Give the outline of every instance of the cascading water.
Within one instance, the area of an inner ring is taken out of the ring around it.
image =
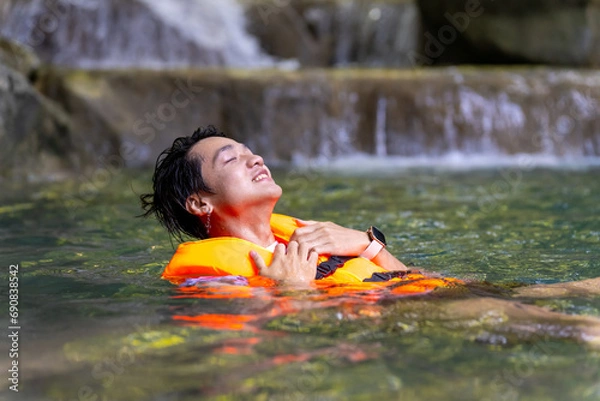
[[[573,72],[539,68],[510,70],[442,69],[410,72],[365,70],[360,72],[337,73],[318,78],[319,84],[309,78],[298,82],[278,82],[276,91],[265,88],[269,101],[264,103],[261,115],[257,117],[265,131],[271,133],[270,149],[286,149],[290,144],[290,136],[303,138],[297,150],[314,141],[323,127],[333,127],[345,137],[321,142],[305,153],[330,162],[332,156],[347,156],[352,153],[380,157],[385,156],[411,163],[423,158],[422,163],[487,164],[509,163],[527,153],[529,162],[545,164],[568,162],[597,164],[600,153],[600,75],[592,71]],[[342,144],[350,151],[340,152],[331,144]],[[286,159],[285,153],[275,151],[273,157]],[[356,159],[351,159],[349,164],[356,166]],[[244,97],[252,99],[250,92]]]
[[[387,99],[384,97],[382,97],[377,100],[376,125],[375,130],[375,154],[378,156],[386,156],[387,152],[386,139],[386,130],[385,132]]]
[[[365,154],[385,159],[429,164],[447,160],[462,164],[477,160],[487,163],[524,154],[543,159],[569,160],[600,159],[600,73],[596,71],[528,67],[498,68],[389,68],[401,64],[409,50],[415,46],[418,21],[414,4],[407,2],[397,9],[394,4],[364,3],[358,0],[332,4],[322,4],[303,13],[296,13],[298,26],[303,15],[313,23],[305,35],[324,38],[328,32],[336,32],[329,49],[333,68],[243,71],[210,71],[204,67],[281,67],[279,63],[262,51],[257,40],[244,29],[252,7],[238,0],[162,0],[7,0],[0,8],[0,34],[30,45],[45,62],[73,68],[104,69],[118,68],[122,71],[95,71],[84,79],[85,71],[69,83],[68,74],[55,76],[39,87],[65,87],[65,91],[44,92],[59,102],[90,106],[90,114],[97,114],[123,143],[128,141],[147,151],[135,165],[148,164],[170,142],[172,133],[191,132],[190,120],[197,126],[214,123],[244,141],[271,160],[297,161],[301,164],[312,158],[330,163],[333,159]],[[282,2],[274,4],[268,19],[254,19],[266,27],[283,26],[288,18]],[[140,127],[161,137],[151,148],[139,138]],[[86,118],[86,111],[73,114],[84,129],[97,120]],[[143,74],[138,69],[175,69],[190,66],[189,70]],[[159,133],[147,116],[161,117]],[[192,92],[180,88],[193,75]],[[113,124],[115,114],[122,117],[119,124]],[[367,66],[388,66],[384,69],[363,68]],[[175,96],[182,94],[192,94],[184,100]],[[341,68],[350,64],[358,68]]]
[[[2,21],[1,35],[32,47],[44,61],[63,66],[86,68],[125,68],[129,67],[162,68],[220,66],[251,68],[273,66],[274,60],[261,51],[257,41],[245,31],[245,19],[242,7],[234,0],[199,0],[192,3],[186,0],[157,1],[153,0],[104,1],[58,0],[36,0],[18,1],[14,0],[5,4],[0,14]]]

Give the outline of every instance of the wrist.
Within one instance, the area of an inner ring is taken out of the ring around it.
[[[371,260],[377,256],[383,248],[385,248],[387,243],[384,234],[375,227],[371,226],[367,231],[367,235],[371,241],[366,248],[359,256],[369,260]]]

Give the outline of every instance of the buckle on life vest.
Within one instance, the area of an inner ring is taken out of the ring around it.
[[[352,259],[352,257],[338,256],[331,256],[329,259],[321,263],[317,266],[317,270],[315,279],[317,280],[322,279],[329,276],[335,272],[339,268],[343,266],[348,260]]]

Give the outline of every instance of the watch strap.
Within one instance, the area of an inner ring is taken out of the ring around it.
[[[369,246],[358,256],[366,259],[371,260],[384,248],[384,245],[378,241],[377,240],[373,240],[369,245]]]

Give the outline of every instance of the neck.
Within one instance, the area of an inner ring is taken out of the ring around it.
[[[233,212],[226,214],[211,216],[211,226],[209,236],[212,237],[226,236],[240,238],[264,247],[268,247],[276,240],[271,229],[270,221],[274,206],[271,207],[257,208],[244,210],[243,213],[239,213]]]

